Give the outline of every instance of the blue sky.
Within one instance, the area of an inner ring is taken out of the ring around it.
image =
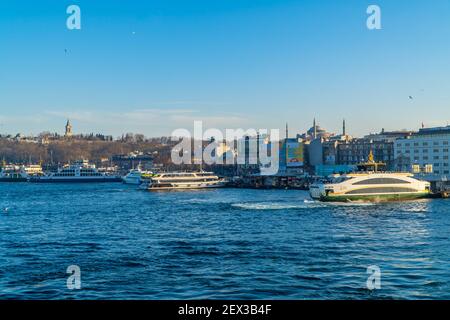
[[[100,132],[116,135],[126,132],[139,132],[151,136],[168,135],[176,128],[191,128],[194,120],[203,120],[206,127],[229,128],[283,128],[287,120],[292,133],[306,131],[315,116],[321,126],[335,132],[340,132],[342,119],[346,117],[349,134],[360,135],[380,130],[417,129],[423,121],[427,126],[446,125],[450,118],[450,0],[396,0],[385,1],[293,0],[170,0],[86,1],[35,0],[31,1],[0,1],[0,133],[38,133],[46,130],[62,132],[67,117],[72,120],[75,132]],[[382,30],[367,30],[366,25],[366,10],[369,4],[379,4],[382,14]],[[82,30],[66,29],[66,8],[72,4],[80,5]]]

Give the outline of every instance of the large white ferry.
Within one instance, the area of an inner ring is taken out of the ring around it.
[[[155,174],[141,184],[139,188],[150,190],[160,190],[183,189],[193,189],[214,188],[225,187],[225,180],[220,178],[212,172],[201,172],[177,172],[161,173]]]
[[[371,154],[367,163],[357,166],[360,168],[373,168],[373,170],[368,170],[359,172],[340,175],[334,175],[331,182],[327,183],[326,182],[313,184],[310,187],[310,194],[312,198],[323,201],[340,202],[363,201],[373,202],[406,200],[415,199],[426,198],[431,196],[430,183],[428,182],[415,179],[411,173],[381,172],[377,170],[379,165],[385,164],[373,162],[373,155]]]
[[[107,175],[109,174],[99,172],[93,164],[88,164],[90,163],[86,160],[75,161],[73,164],[66,165],[55,172],[40,176],[30,177],[29,182],[48,183],[58,182],[62,183],[87,182],[117,182],[121,181],[120,176],[112,175]]]

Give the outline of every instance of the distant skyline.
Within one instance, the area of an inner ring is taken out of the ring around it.
[[[63,133],[66,120],[71,119],[75,133],[101,133],[117,136],[127,132],[142,133],[149,137],[168,136],[176,128],[191,129],[195,120],[203,120],[206,127],[229,128],[278,128],[283,133],[287,121],[292,135],[309,129],[315,116],[319,125],[332,132],[341,133],[342,119],[346,118],[348,134],[359,136],[384,130],[419,129],[423,121],[426,127],[447,125],[450,119],[450,45],[448,41],[450,34],[450,2],[446,0],[379,1],[247,0],[207,0],[95,1],[29,1],[0,1],[0,133],[38,134],[43,131]],[[366,26],[366,8],[372,4],[379,5],[382,13],[382,30],[368,30]],[[66,25],[66,9],[72,3],[81,7],[82,30],[67,30]]]

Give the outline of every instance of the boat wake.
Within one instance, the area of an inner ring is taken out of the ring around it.
[[[374,202],[355,201],[351,202],[327,202],[325,203],[329,206],[342,206],[346,207],[359,206],[364,206],[362,207],[369,206],[374,206],[380,203]]]
[[[325,206],[322,203],[311,200],[306,200],[301,201],[301,200],[297,203],[280,203],[282,202],[276,203],[271,202],[245,203],[235,203],[231,204],[232,207],[247,210],[280,210],[301,209],[305,209],[317,207],[321,207]]]

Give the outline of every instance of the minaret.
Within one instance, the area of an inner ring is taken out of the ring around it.
[[[285,147],[285,163],[286,169],[287,171],[288,159],[289,152],[288,147],[288,124],[286,121],[286,130]]]
[[[72,124],[71,126],[70,121],[68,118],[65,128],[65,137],[67,137],[68,138],[72,136]]]
[[[344,118],[343,121],[343,131],[342,132],[343,136],[346,136],[346,122]]]
[[[257,133],[257,153],[256,155],[257,159],[257,163],[259,167],[260,164],[260,134],[258,130]]]
[[[316,139],[317,135],[316,119],[314,117],[313,124],[313,132],[314,132],[313,134],[313,138]]]

